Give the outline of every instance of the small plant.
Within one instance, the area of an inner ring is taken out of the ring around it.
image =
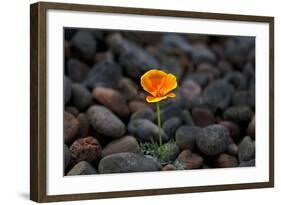
[[[160,105],[160,101],[161,101],[167,98],[175,98],[176,94],[172,92],[171,91],[175,89],[177,86],[177,82],[176,77],[172,74],[168,73],[168,74],[163,71],[154,69],[152,69],[143,74],[141,78],[141,84],[144,90],[150,94],[146,97],[146,101],[149,103],[156,103],[157,111],[157,122],[158,126],[159,144],[159,157],[164,156],[165,152],[164,148],[162,146],[163,142],[162,141],[161,130],[161,126]]]
[[[170,148],[169,146],[176,143],[172,140],[170,141],[160,146],[160,145],[155,142],[151,141],[153,142],[140,143],[140,150],[142,154],[151,156],[153,158],[163,165],[169,164],[174,162],[170,159],[171,157]]]

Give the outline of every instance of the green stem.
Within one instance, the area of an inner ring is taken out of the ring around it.
[[[159,145],[161,149],[162,143],[161,128],[161,124],[160,111],[160,103],[158,102],[156,103],[157,107],[157,115],[158,129],[159,141]]]

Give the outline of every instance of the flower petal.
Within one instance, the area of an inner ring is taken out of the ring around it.
[[[174,98],[176,97],[176,94],[172,92],[168,94],[167,97]]]
[[[158,93],[158,95],[162,96],[166,95],[171,91],[177,87],[177,83],[176,78],[173,74],[167,74],[166,77],[161,86],[161,88]]]
[[[147,102],[151,103],[158,102],[162,100],[167,98],[169,96],[157,97],[151,96],[147,96],[146,99]]]
[[[160,70],[152,69],[145,73],[141,78],[141,84],[144,90],[151,94],[152,96],[156,96],[161,87],[161,86],[165,80],[167,75],[166,73]]]

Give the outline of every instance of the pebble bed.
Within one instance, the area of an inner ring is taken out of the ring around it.
[[[174,170],[183,169],[187,170],[194,169],[222,168],[255,166],[255,40],[251,37],[218,36],[166,33],[117,31],[88,29],[71,29],[65,28],[64,33],[64,165],[65,175],[79,175]],[[161,132],[169,163],[161,163],[149,155],[141,152],[141,144],[158,140],[158,129],[156,119],[156,106],[145,101],[146,94],[140,86],[140,78],[142,74],[153,68],[161,69],[176,76],[178,83],[175,99],[161,101],[161,120],[162,128]],[[176,165],[180,160],[181,166]]]

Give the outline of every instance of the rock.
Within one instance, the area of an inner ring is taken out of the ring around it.
[[[67,106],[66,108],[65,106],[65,111],[71,114],[75,117],[77,117],[79,113],[79,110],[75,107],[71,106]]]
[[[240,162],[239,167],[250,167],[255,166],[255,159],[251,159],[253,160],[245,161]]]
[[[203,93],[203,97],[207,99],[217,108],[221,110],[225,110],[229,105],[231,103],[232,97],[234,90],[233,86],[226,81],[224,80],[216,80],[206,87]]]
[[[100,174],[113,173],[124,173],[137,172],[158,171],[161,169],[160,165],[151,159],[146,158],[134,153],[131,153],[125,152],[123,153],[118,153],[107,156],[102,159],[99,164],[98,169]]]
[[[130,136],[126,136],[119,139],[117,139],[112,141],[103,148],[102,153],[102,157],[103,157],[116,153],[127,152],[131,152],[135,153],[138,152],[139,148],[138,142],[137,141],[134,137]]]
[[[239,105],[240,106],[256,107],[255,106],[255,97],[251,92],[247,91],[240,91],[235,93],[234,92],[233,101],[232,99],[232,104],[235,106]]]
[[[238,72],[234,72],[227,74],[225,78],[225,80],[232,84],[234,86],[235,90],[242,91],[240,90],[244,90],[248,87],[247,86],[248,83],[246,78],[242,73]]]
[[[181,118],[175,117],[173,117],[164,122],[163,126],[162,127],[164,131],[169,137],[170,138],[174,138],[176,132],[178,128],[182,125],[182,121]]]
[[[182,99],[182,101],[186,108],[190,109],[191,108],[196,104],[200,97],[201,93],[201,87],[197,83],[192,80],[185,80],[179,90],[180,92],[180,96]]]
[[[207,74],[203,73],[200,73],[196,72],[194,73],[188,73],[185,80],[191,80],[193,81],[202,87],[204,87],[208,84],[209,80],[209,78]]]
[[[64,156],[63,154],[64,158],[64,168],[65,168],[69,165],[70,159],[70,152],[68,146],[64,144],[63,150]]]
[[[179,161],[183,163],[184,165],[184,169],[188,169],[186,170],[193,169],[197,169],[202,167],[204,162],[204,159],[199,155],[195,153],[192,153],[192,151],[187,149],[184,149],[179,155],[177,159]]]
[[[72,90],[71,86],[71,82],[69,78],[65,76],[64,77],[63,85],[64,93],[64,104],[67,104],[69,101],[71,97]]]
[[[240,143],[238,147],[238,154],[239,162],[241,163],[243,161],[247,161],[251,160],[255,158],[255,141],[252,140],[251,137],[247,136],[243,138],[243,139]]]
[[[88,61],[92,59],[96,50],[96,44],[97,44],[95,39],[91,34],[90,32],[84,30],[80,30],[82,31],[79,31],[75,34],[70,43],[71,43],[71,49],[82,59]]]
[[[112,60],[109,59],[105,59],[105,60],[98,63],[94,65],[94,66],[89,72],[86,79],[84,80],[83,84],[87,87],[88,87],[92,89],[98,86],[105,87],[114,88],[118,87],[118,84],[121,78],[122,70],[119,65]]]
[[[176,48],[181,50],[186,54],[190,56],[193,50],[193,46],[189,43],[181,36],[177,34],[174,34],[171,33],[163,35],[162,39],[162,43],[169,47],[174,48]]]
[[[176,132],[176,142],[178,146],[179,146],[181,150],[188,149],[192,150],[195,148],[196,142],[196,138],[200,138],[202,134],[202,129],[198,127],[192,126],[181,126]]]
[[[96,87],[93,91],[92,93],[95,99],[99,102],[104,105],[115,113],[120,117],[124,118],[128,117],[129,113],[129,109],[125,100],[122,94],[118,91],[110,88],[100,87]]]
[[[165,163],[169,162],[167,163],[172,163],[177,157],[180,152],[180,150],[177,144],[172,142],[168,142],[168,143],[163,144],[161,148],[158,149],[163,149],[161,150],[165,153],[160,160],[161,162]]]
[[[192,110],[192,115],[195,125],[199,126],[200,127],[205,127],[207,126],[215,123],[215,117],[213,113],[210,109],[206,108],[195,108],[193,109]]]
[[[80,113],[77,117],[78,122],[79,120],[79,129],[76,135],[77,138],[83,138],[89,136],[90,132],[90,126],[91,126],[88,118],[86,114],[85,113]]]
[[[224,60],[221,60],[219,61],[217,66],[219,70],[223,76],[233,71],[233,67],[232,66],[229,62]]]
[[[134,81],[133,81],[129,78],[127,78],[123,77],[120,81],[118,87],[119,91],[123,94],[126,100],[130,100],[134,99],[137,96],[138,92],[138,87]]]
[[[143,49],[137,45],[132,42],[129,41],[118,34],[114,34],[110,36],[109,35],[108,41],[109,45],[119,56],[119,61],[120,65],[124,68],[127,75],[133,78],[139,79],[143,73],[147,71],[152,68],[158,68],[159,64],[157,60],[151,55]]]
[[[238,166],[238,162],[236,158],[230,155],[223,153],[221,154],[215,159],[214,164],[215,167],[222,168],[236,167]]]
[[[245,63],[246,62],[251,48],[254,47],[255,43],[254,38],[244,37],[236,37],[234,38],[228,39],[225,44],[225,48],[224,50],[226,59],[236,66],[242,67]]]
[[[240,138],[240,127],[235,123],[231,121],[221,121],[218,123],[222,125],[226,128],[227,128],[233,141],[238,142]]]
[[[250,108],[246,106],[235,106],[227,109],[223,114],[223,118],[227,120],[233,121],[237,123],[246,123],[250,121],[252,117],[252,112]]]
[[[93,137],[87,137],[85,138],[79,139],[74,142],[70,147],[71,158],[76,162],[85,161],[89,162],[90,163],[97,163],[101,157],[102,148],[101,147],[98,141]]]
[[[172,171],[177,170],[177,167],[172,164],[168,164],[162,168],[162,171]]]
[[[75,136],[79,128],[79,121],[71,114],[67,112],[64,112],[64,123],[63,121],[64,129],[64,141],[66,144],[70,144],[75,138]]]
[[[197,44],[197,45],[193,47],[192,56],[193,61],[195,64],[204,63],[215,63],[216,59],[216,56],[213,51],[212,51],[207,47],[203,44]]]
[[[194,126],[195,126],[194,122],[190,113],[188,110],[183,110],[182,113],[182,117],[185,125]]]
[[[86,161],[82,161],[78,163],[67,173],[67,176],[80,175],[85,175],[98,174],[94,167]]]
[[[205,128],[204,127],[201,137],[196,137],[196,142],[197,146],[201,152],[208,156],[213,156],[221,153],[227,150],[229,145],[233,142],[228,131],[224,126],[220,125],[211,125]]]
[[[253,117],[247,128],[247,135],[253,138],[254,140],[255,138],[255,117]]]
[[[167,73],[171,73],[176,76],[176,77],[178,80],[181,79],[182,75],[184,71],[182,66],[179,60],[178,59],[178,58],[171,57],[167,57],[163,59],[161,63],[161,70],[165,71]]]
[[[233,144],[230,144],[227,150],[227,153],[231,155],[236,156],[238,155],[238,147],[235,143],[231,143]]]
[[[73,83],[72,86],[72,90],[71,103],[80,110],[84,111],[92,102],[92,96],[90,92],[85,87],[80,84],[76,83]]]
[[[123,122],[107,108],[103,106],[94,105],[89,108],[87,112],[87,115],[93,128],[98,132],[107,136],[115,138],[118,138],[124,135],[126,130]]]
[[[132,114],[130,118],[131,121],[137,119],[145,119],[149,120],[153,122],[155,118],[155,114],[153,110],[151,108],[147,107],[147,108],[140,110]]]
[[[159,140],[158,129],[157,125],[146,119],[135,119],[137,120],[132,120],[128,125],[128,131],[130,135],[134,136],[141,142],[149,142],[154,141],[158,142]],[[163,130],[162,128],[160,132],[162,137],[163,142],[168,141],[169,138]]]
[[[197,72],[204,73],[206,73],[208,76],[209,80],[213,81],[214,80],[218,78],[219,78],[221,73],[220,72],[213,64],[207,63],[201,63],[197,65]]]
[[[90,69],[86,64],[82,62],[75,58],[70,58],[67,62],[66,70],[67,74],[72,81],[78,83],[82,82],[86,77]]]
[[[170,106],[162,107],[160,111],[161,121],[163,123],[169,119],[173,117],[181,117],[182,110],[180,106],[178,105],[168,105]]]
[[[142,110],[148,107],[147,103],[145,103],[141,101],[137,100],[132,100],[134,101],[131,101],[128,103],[129,109],[131,113],[138,112],[136,111]]]

